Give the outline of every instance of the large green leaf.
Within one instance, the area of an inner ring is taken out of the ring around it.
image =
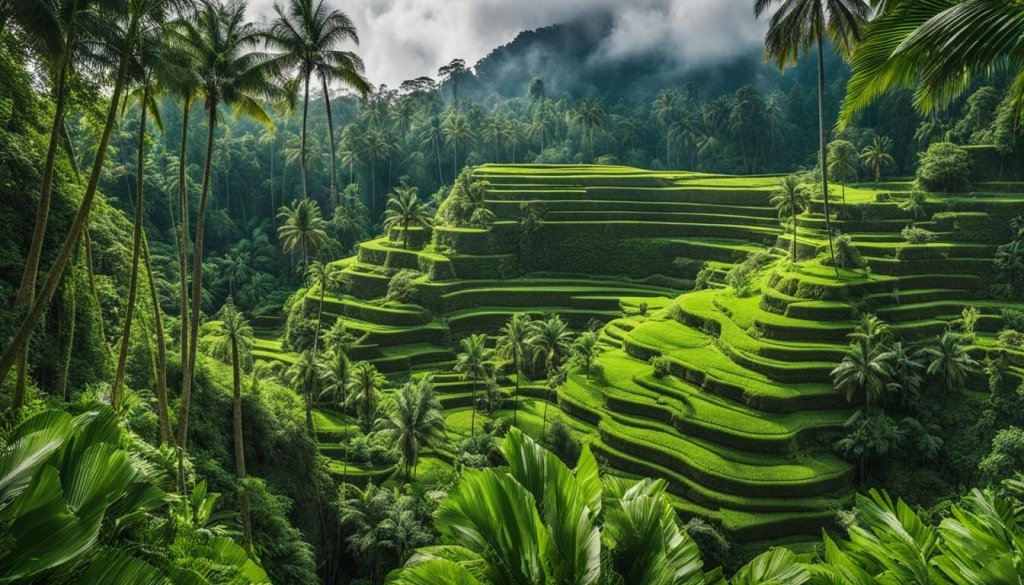
[[[730,581],[730,585],[801,585],[809,581],[811,577],[810,573],[800,564],[792,551],[784,548],[775,548],[761,554],[739,570]]]
[[[168,585],[172,583],[166,576],[157,569],[142,560],[128,555],[116,550],[106,550],[97,555],[92,560],[88,568],[75,582],[79,585]]]
[[[432,559],[411,566],[402,570],[393,572],[388,578],[387,583],[397,585],[485,585],[485,582],[480,581],[458,563],[442,559]]]

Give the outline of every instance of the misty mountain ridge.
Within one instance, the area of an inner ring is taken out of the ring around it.
[[[663,88],[678,88],[693,82],[706,99],[733,92],[744,85],[753,84],[766,94],[776,89],[789,90],[796,80],[810,88],[816,81],[813,59],[804,59],[799,66],[783,75],[775,66],[765,64],[761,47],[744,48],[735,55],[712,59],[689,57],[662,47],[627,56],[610,56],[607,48],[615,26],[613,16],[607,13],[599,13],[588,17],[519,33],[514,40],[493,50],[457,79],[459,98],[489,104],[500,98],[524,97],[532,79],[539,78],[544,82],[546,94],[555,99],[566,96],[572,99],[600,97],[608,103],[625,102],[649,102]],[[844,78],[848,69],[834,52],[829,50],[828,65],[833,72],[838,65]],[[444,85],[450,91],[450,81]]]

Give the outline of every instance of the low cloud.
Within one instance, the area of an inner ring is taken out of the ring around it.
[[[653,53],[666,55],[681,69],[729,59],[748,51],[762,40],[764,25],[753,18],[751,0],[531,0],[326,0],[347,13],[357,25],[362,41],[358,51],[366,63],[368,75],[374,83],[396,86],[404,80],[423,75],[435,75],[438,68],[455,58],[463,58],[470,66],[495,48],[510,41],[521,31],[571,21],[601,13],[611,15],[614,25],[595,58],[616,60],[641,57]],[[272,17],[273,0],[250,0],[250,14],[255,20]]]

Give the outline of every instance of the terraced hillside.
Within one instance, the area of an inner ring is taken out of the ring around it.
[[[504,416],[518,406],[521,427],[537,435],[545,406],[565,419],[617,473],[666,478],[682,514],[711,518],[739,541],[813,536],[831,522],[836,508],[850,503],[854,469],[831,452],[835,436],[852,409],[833,388],[828,374],[840,359],[860,315],[871,311],[891,323],[901,337],[916,339],[937,334],[968,305],[982,309],[978,352],[1001,326],[1000,303],[985,299],[996,244],[1008,238],[1007,219],[1024,211],[1021,199],[1000,192],[960,198],[934,197],[908,211],[899,184],[847,190],[848,208],[839,207],[835,224],[861,250],[869,268],[842,271],[839,279],[820,260],[826,247],[820,200],[798,222],[800,264],[784,258],[793,238],[768,203],[778,178],[655,173],[622,167],[486,166],[475,169],[474,179],[487,182],[483,204],[498,218],[489,229],[437,226],[431,234],[415,229],[405,250],[400,232],[361,245],[358,256],[333,263],[336,284],[324,294],[323,314],[328,321],[341,318],[360,339],[351,355],[396,376],[434,372],[453,436],[469,433],[469,386],[450,372],[453,342],[472,332],[494,332],[515,312],[562,315],[576,328],[598,320],[603,350],[592,377],[578,371],[553,395],[540,380],[529,383],[516,406],[510,400],[492,416]],[[772,255],[744,296],[722,285],[725,274],[738,263],[762,249]],[[402,268],[417,271],[415,304],[384,303],[391,275]],[[909,245],[899,232],[911,222],[936,234],[931,244]],[[326,412],[317,423],[326,443],[337,442],[336,430],[352,424]],[[267,339],[257,357],[287,361],[294,358]],[[316,310],[321,290],[309,290],[305,303]],[[649,360],[663,356],[667,371],[656,371]],[[532,230],[522,218],[535,213],[541,220]],[[442,467],[451,456],[437,452],[435,462]],[[691,291],[698,280],[705,290]]]

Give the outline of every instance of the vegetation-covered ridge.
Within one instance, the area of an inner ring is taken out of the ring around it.
[[[611,166],[486,165],[462,176],[432,219],[360,245],[358,255],[331,263],[325,291],[313,285],[293,307],[282,346],[301,351],[304,330],[300,314],[342,324],[352,337],[347,355],[396,376],[433,374],[450,433],[471,435],[472,382],[451,369],[459,340],[477,332],[495,336],[514,314],[560,315],[576,330],[599,328],[599,348],[590,368],[574,368],[553,392],[543,367],[519,374],[507,363],[499,367],[500,404],[474,420],[478,431],[514,413],[526,420],[516,425],[539,436],[554,417],[564,417],[572,429],[617,475],[664,477],[680,513],[712,520],[738,541],[811,536],[833,522],[836,509],[852,504],[856,467],[839,457],[832,447],[862,397],[851,403],[833,388],[832,369],[844,357],[861,315],[873,313],[887,320],[898,337],[911,344],[935,338],[968,307],[978,308],[976,351],[993,342],[1006,303],[987,300],[996,242],[1011,237],[1007,218],[1024,211],[1024,202],[1008,194],[977,194],[924,197],[901,183],[848,186],[832,222],[843,235],[839,262],[857,253],[836,280],[828,260],[821,201],[812,197],[798,217],[794,251],[793,222],[779,219],[780,178],[656,172]],[[323,451],[340,457],[344,429],[358,433],[343,417],[323,410],[316,419]],[[292,363],[300,356],[266,339],[256,357]],[[387,478],[394,468],[365,470],[338,462],[335,470],[352,478]],[[429,469],[445,469],[456,456],[440,448],[426,457]],[[911,243],[904,231],[910,226],[928,232],[927,243]],[[513,398],[517,376],[529,390]]]

